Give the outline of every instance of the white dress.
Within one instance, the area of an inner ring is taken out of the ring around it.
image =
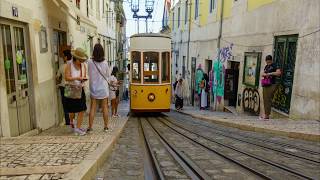
[[[110,77],[109,71],[109,67],[106,61],[100,62],[92,62],[94,61],[90,59],[89,61],[88,59],[88,65],[89,81],[90,93],[91,97],[95,98],[96,99],[104,99],[109,97],[109,87],[108,83],[103,77],[103,76],[108,80]],[[97,68],[98,68],[102,74],[102,76],[99,72]]]
[[[109,79],[110,85],[110,98],[111,100],[116,98],[116,91],[118,88],[116,87],[117,83],[118,82],[116,77],[112,75],[111,75]],[[112,85],[114,86],[111,86]]]
[[[206,106],[207,108],[207,92],[206,94],[204,87],[201,91],[201,107],[205,108]]]

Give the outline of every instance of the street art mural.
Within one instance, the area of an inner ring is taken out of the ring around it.
[[[225,69],[226,69],[224,63],[232,57],[232,50],[233,44],[230,44],[229,46],[222,48],[218,50],[218,56],[213,65],[212,71],[209,74],[209,78],[210,82],[209,83],[211,87],[211,90],[214,96],[212,97],[216,97],[216,101],[219,103],[221,103],[221,101],[224,96],[224,87]]]
[[[204,74],[204,70],[203,72],[202,66],[200,63],[196,71],[195,76],[195,100],[198,101],[199,101],[199,96],[201,93],[200,82],[202,81]]]
[[[224,81],[225,67],[223,63],[221,61],[217,60],[214,62],[213,69],[213,80],[212,85],[213,83],[212,91],[213,93],[216,97],[217,102],[221,103],[221,101],[224,95]]]
[[[249,112],[256,114],[259,114],[260,112],[260,96],[258,90],[253,88],[245,88],[242,95],[243,99],[243,101],[242,99],[244,111]]]

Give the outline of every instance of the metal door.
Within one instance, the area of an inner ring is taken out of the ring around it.
[[[276,37],[275,42],[275,62],[280,66],[282,73],[281,77],[277,79],[278,84],[279,84],[275,92],[272,102],[274,107],[279,110],[289,115],[290,109],[291,98],[293,83],[294,73],[296,54],[296,49],[298,37],[298,35],[293,35],[291,36],[282,36]]]
[[[29,67],[30,61],[29,54],[26,47],[26,30],[25,26],[20,25],[12,23],[6,24],[0,24],[0,34],[1,44],[0,48],[2,48],[3,56],[1,63],[4,63],[5,70],[4,74],[0,75],[5,75],[8,106],[10,126],[11,135],[16,136],[24,133],[30,131],[33,127],[31,115],[30,110],[30,103],[29,96],[30,98],[29,75]]]

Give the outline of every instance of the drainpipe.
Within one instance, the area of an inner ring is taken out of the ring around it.
[[[221,9],[220,7],[221,11],[220,14],[219,29],[219,33],[217,41],[218,57],[219,62],[220,60],[220,52],[221,40],[222,34],[223,18],[224,4],[224,0],[221,0]],[[217,108],[217,96],[215,93],[214,98],[214,109],[216,112]],[[213,70],[213,67],[212,68]]]
[[[187,74],[188,72],[187,76],[188,78],[190,77],[189,74],[190,70],[189,72],[189,65],[190,59],[189,61],[190,51],[189,53],[190,49],[190,42],[191,26],[191,13],[192,1],[187,0],[187,4],[189,4],[189,18],[188,33],[187,51]],[[192,97],[191,102],[192,106],[194,106],[194,100]],[[191,89],[191,91],[194,91],[194,89]],[[192,82],[188,84],[192,85],[190,84],[194,82]]]

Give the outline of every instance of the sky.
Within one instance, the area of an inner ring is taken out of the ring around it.
[[[133,14],[131,11],[131,1],[135,2],[140,1],[139,6],[140,12],[139,10],[138,15],[148,15],[145,11],[145,0],[124,0],[123,3],[127,21],[126,26],[126,36],[129,37],[132,35],[137,33],[137,21],[132,18]],[[156,33],[160,31],[162,26],[162,20],[164,4],[164,0],[154,0],[154,10],[152,14],[153,18],[152,19],[148,19],[148,32],[154,32]],[[139,31],[140,33],[144,33],[146,28],[145,27],[145,20],[141,19],[140,20],[139,27]]]

